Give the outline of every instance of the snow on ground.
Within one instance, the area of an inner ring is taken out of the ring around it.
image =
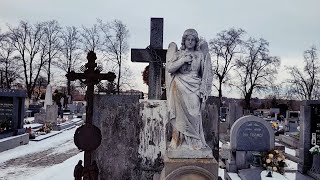
[[[16,148],[5,151],[0,153],[0,164],[11,159],[17,158],[23,156],[27,154],[31,154],[43,151],[52,148],[57,147],[62,144],[73,139],[74,131],[75,133],[76,128],[74,128],[49,138],[43,140],[38,142],[30,141],[29,140],[29,144],[16,147]],[[73,146],[75,146],[72,142]]]
[[[292,155],[292,156],[296,156],[296,152],[295,149],[290,149],[292,148],[285,147],[285,153]]]
[[[76,164],[77,164],[79,160],[83,160],[84,155],[83,151],[75,156],[72,157],[60,164],[55,165],[48,168],[44,169],[39,173],[25,180],[72,180],[74,179],[73,174],[74,168]]]
[[[73,167],[77,164],[78,160],[83,159],[83,153],[80,153],[74,144],[73,139],[74,133],[77,128],[72,128],[74,129],[66,130],[59,134],[43,140],[38,142],[30,141],[29,144],[20,146],[0,153],[0,180],[10,180],[35,179],[32,177],[40,177],[37,179],[45,180],[50,179],[46,176],[58,180],[73,179]],[[57,173],[55,176],[53,172]],[[69,177],[71,178],[64,178]]]

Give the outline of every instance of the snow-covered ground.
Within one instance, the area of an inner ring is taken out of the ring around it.
[[[0,153],[0,180],[6,180],[35,179],[44,180],[49,178],[58,180],[65,179],[73,179],[73,169],[79,160],[83,159],[83,155],[77,148],[74,144],[73,140],[73,136],[76,128],[72,128],[74,129],[67,130],[57,135],[44,140],[38,142],[30,141],[29,144],[20,146]],[[71,177],[69,178],[63,178],[65,177]]]
[[[73,171],[75,166],[78,162],[79,160],[83,160],[84,154],[83,152],[82,152],[78,154],[60,164],[55,165],[44,169],[39,173],[25,180],[72,180],[74,179],[73,175]]]

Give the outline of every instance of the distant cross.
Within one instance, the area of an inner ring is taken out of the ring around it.
[[[149,45],[147,49],[131,49],[131,61],[134,62],[149,62],[149,74],[148,85],[149,83],[148,92],[148,98],[151,99],[160,99],[161,95],[161,75],[162,63],[165,63],[166,57],[166,51],[163,47],[163,18],[151,18],[151,22],[150,29],[151,27],[150,36],[150,47]]]
[[[111,82],[115,80],[116,76],[113,72],[109,72],[105,74],[104,73],[100,73],[101,69],[97,67],[97,63],[95,63],[96,58],[97,60],[96,54],[92,51],[90,51],[87,56],[88,61],[85,66],[85,69],[83,73],[76,73],[72,71],[66,75],[68,80],[73,81],[78,79],[82,81],[83,83],[87,85],[86,98],[87,103],[86,114],[86,119],[85,124],[77,129],[74,138],[75,143],[78,148],[85,151],[84,156],[84,169],[90,169],[91,165],[91,151],[95,150],[99,146],[101,142],[101,133],[100,129],[93,125],[92,126],[93,112],[93,103],[94,89],[94,85],[99,83],[102,80],[107,80]],[[90,176],[84,176],[84,180],[91,180]]]

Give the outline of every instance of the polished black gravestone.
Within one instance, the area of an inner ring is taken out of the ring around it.
[[[22,132],[24,120],[24,112],[25,114],[24,106],[25,102],[26,92],[25,90],[9,89],[0,89],[0,139],[8,136],[21,134]]]

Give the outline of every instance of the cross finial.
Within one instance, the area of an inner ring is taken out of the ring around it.
[[[96,55],[97,54],[93,52],[95,51],[90,51],[87,56],[87,58],[89,62],[92,61],[94,62],[97,58]]]

